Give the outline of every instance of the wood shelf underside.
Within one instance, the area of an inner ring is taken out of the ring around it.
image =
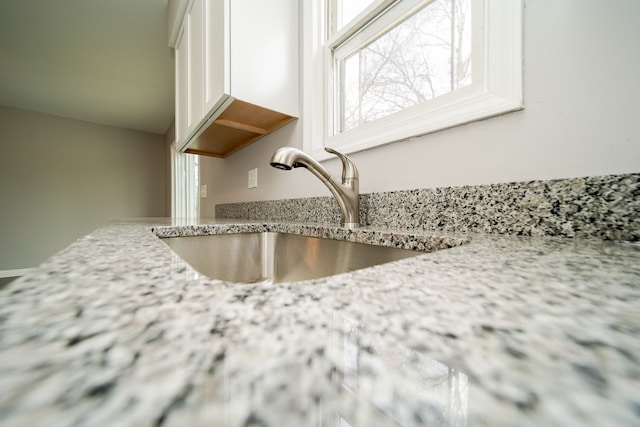
[[[297,118],[235,99],[229,106],[203,133],[192,141],[185,152],[195,154],[224,158],[283,126]]]

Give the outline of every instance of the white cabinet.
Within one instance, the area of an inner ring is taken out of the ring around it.
[[[298,0],[190,0],[187,4],[181,29],[177,33],[175,46],[176,76],[176,133],[177,147],[182,151],[224,157],[232,153],[295,119],[298,114]]]
[[[206,111],[214,111],[221,106],[229,94],[229,74],[228,70],[229,58],[229,37],[225,21],[228,17],[225,18],[225,1],[215,0],[205,0],[204,17],[205,21],[204,30],[204,37],[207,42],[204,51],[204,65],[205,69],[204,90],[204,107]]]
[[[187,39],[184,35],[184,30],[179,34],[177,43],[175,46],[174,58],[175,64],[175,134],[176,142],[184,140],[187,135],[187,96]]]
[[[204,118],[203,96],[202,92],[204,71],[202,53],[204,40],[202,36],[203,28],[203,0],[189,2],[184,19],[182,29],[179,33],[175,51],[176,103],[176,138],[178,142],[183,141],[200,127]]]

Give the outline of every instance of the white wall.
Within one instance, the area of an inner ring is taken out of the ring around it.
[[[637,44],[640,39],[640,0],[525,0],[524,23],[525,87],[525,110],[420,137],[410,141],[393,144],[352,155],[360,171],[360,187],[362,193],[407,189],[468,185],[640,172],[640,49]],[[288,172],[278,171],[268,166],[270,156],[277,147],[287,145],[302,148],[300,122],[288,126],[224,160],[210,159],[203,161],[204,175],[211,190],[203,215],[213,215],[212,204],[329,195],[323,185],[309,173],[300,169]],[[247,170],[259,167],[258,189],[247,189]],[[339,175],[339,163],[332,160],[323,164]]]
[[[0,106],[0,271],[34,267],[75,240],[111,219],[125,217],[164,216],[167,166],[165,137],[161,136],[63,118]]]

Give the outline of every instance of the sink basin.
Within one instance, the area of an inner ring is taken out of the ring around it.
[[[245,283],[277,283],[321,278],[423,254],[416,251],[351,242],[272,232],[264,232],[164,238],[161,240],[200,273],[214,279]]]

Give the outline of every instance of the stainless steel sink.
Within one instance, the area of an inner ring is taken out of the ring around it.
[[[416,251],[335,240],[280,233],[266,232],[262,233],[249,233],[163,238],[165,243],[184,260],[202,274],[215,279],[245,283],[276,283],[297,281],[320,278],[364,268],[422,254]]]

